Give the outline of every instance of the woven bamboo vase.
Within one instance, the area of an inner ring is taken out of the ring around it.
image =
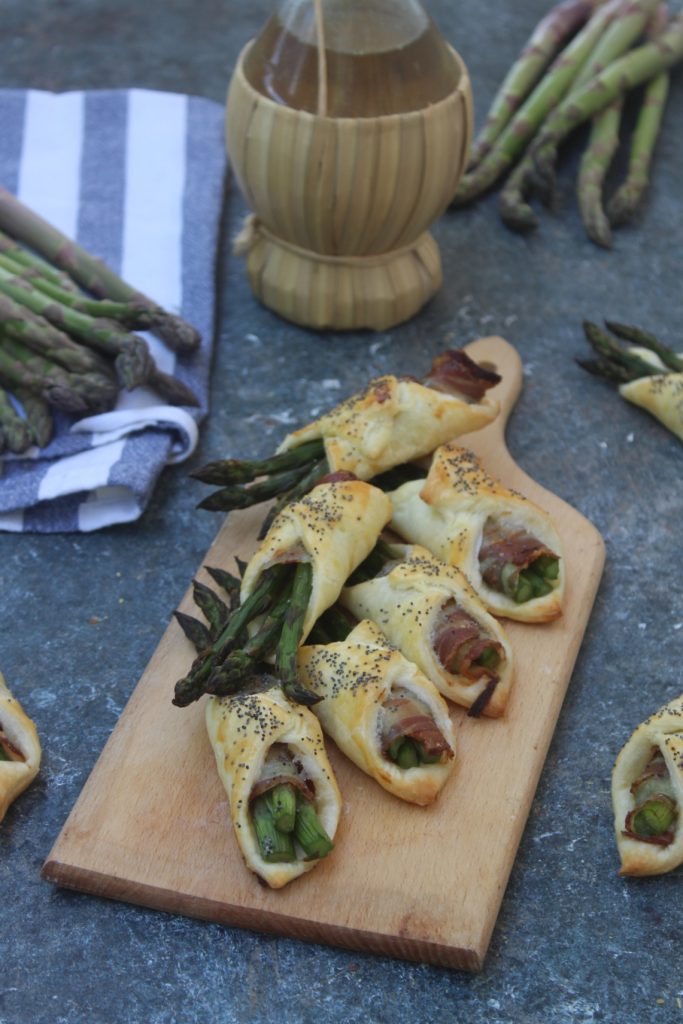
[[[336,61],[344,71],[346,87],[354,74],[366,77],[345,90],[335,85],[335,51],[325,47],[333,38],[363,39],[362,26],[341,24],[345,16],[364,17],[363,3],[318,0],[310,4],[283,5],[298,8],[300,37],[309,32],[309,44],[290,34],[310,63],[315,60],[315,89],[286,103],[250,81],[249,66],[254,40],[242,51],[230,84],[226,110],[226,143],[235,178],[251,211],[235,247],[245,257],[247,273],[253,292],[262,303],[289,321],[315,329],[386,329],[413,316],[442,285],[440,252],[428,229],[450,203],[464,170],[474,122],[470,82],[464,62],[441,38],[418,4],[408,4],[428,27],[430,46],[438,45],[441,64],[440,88],[449,85],[446,94],[431,102],[427,81],[417,77],[413,83],[399,64],[392,84],[385,62],[407,49],[386,41],[381,64],[360,58]],[[429,101],[416,108],[386,113],[396,103],[405,105],[426,95]],[[383,7],[396,9],[395,0],[376,0],[370,7],[381,15]],[[373,80],[388,83],[381,96],[372,95]],[[297,73],[302,77],[302,56],[297,50]],[[407,54],[408,70],[419,64]],[[280,37],[277,52],[286,50]],[[349,107],[362,113],[349,116]],[[429,50],[426,61],[436,60]]]

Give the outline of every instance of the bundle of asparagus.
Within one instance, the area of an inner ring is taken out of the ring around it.
[[[647,410],[676,436],[683,441],[683,355],[674,352],[654,335],[637,327],[609,321],[606,325],[607,331],[592,322],[584,322],[584,333],[596,356],[594,360],[576,360],[581,367],[591,373],[615,382],[623,398]],[[625,347],[618,339],[628,343]]]
[[[659,0],[563,0],[539,23],[523,52],[511,68],[495,98],[485,122],[474,143],[468,169],[451,204],[456,207],[471,202],[501,181],[500,213],[507,227],[524,232],[536,228],[538,219],[528,200],[535,194],[548,204],[553,198],[559,146],[578,126],[590,121],[591,129],[579,172],[577,188],[580,213],[589,238],[606,249],[612,246],[612,227],[629,222],[641,208],[649,182],[650,165],[660,131],[669,87],[669,70],[683,58],[683,11],[669,20],[667,5]],[[627,177],[605,206],[604,181],[618,147],[625,96],[643,86],[636,126],[631,139]]]
[[[51,408],[78,415],[112,409],[121,388],[130,390],[146,384],[170,404],[197,406],[199,400],[182,381],[158,369],[147,344],[134,330],[151,330],[179,355],[193,352],[201,338],[191,325],[152,302],[118,277],[112,270],[21,203],[17,198],[0,186],[0,449],[20,453],[33,444],[45,446],[52,433]]]

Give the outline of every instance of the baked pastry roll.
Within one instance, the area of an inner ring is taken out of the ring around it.
[[[391,501],[381,490],[360,480],[345,480],[318,485],[300,501],[286,506],[280,511],[246,569],[242,581],[240,595],[242,604],[252,594],[264,572],[272,566],[283,563],[309,562],[312,566],[312,588],[303,626],[302,640],[306,637],[321,614],[335,602],[349,575],[374,547],[379,534],[391,516]]]
[[[493,614],[528,623],[548,622],[561,615],[565,583],[565,573],[559,537],[549,514],[526,498],[489,476],[473,452],[448,443],[436,450],[427,478],[406,483],[390,494],[393,506],[392,527],[405,539],[423,545],[439,558],[463,572],[485,605]]]
[[[36,728],[32,720],[26,715],[17,699],[13,697],[2,674],[0,672],[0,822],[4,817],[8,808],[14,800],[35,778],[39,770],[41,759],[41,747]]]
[[[617,757],[612,776],[612,796],[617,847],[621,861],[620,875],[636,876],[660,874],[671,870],[683,863],[683,694],[652,715],[635,730]]]
[[[632,403],[645,409],[654,416],[679,439],[683,441],[683,373],[663,373],[639,378],[619,386],[620,395]]]
[[[427,380],[432,382],[432,387],[415,380],[388,375],[375,379],[361,392],[352,396],[314,422],[288,435],[277,450],[282,453],[312,440],[323,439],[330,471],[349,471],[361,479],[368,480],[396,466],[427,455],[444,442],[487,425],[499,412],[499,402],[486,396],[485,390],[499,382],[498,375],[480,367],[462,352],[446,352],[436,359]]]
[[[278,684],[272,679],[273,685],[260,690],[223,698],[211,697],[207,703],[206,723],[219,775],[229,798],[231,816],[238,845],[247,867],[274,889],[279,888],[313,868],[332,847],[342,807],[341,796],[325,750],[320,724],[309,709],[292,703],[282,693]]]
[[[368,618],[375,622],[391,643],[400,649],[404,656],[416,664],[444,696],[469,709],[472,715],[500,716],[505,708],[513,676],[513,656],[509,642],[500,625],[486,609],[462,573],[446,565],[421,546],[392,545],[389,549],[397,555],[375,578],[344,588],[339,602],[359,619]]]
[[[368,620],[362,620],[351,632],[345,641],[323,645],[305,646],[299,649],[298,664],[302,684],[323,698],[313,708],[323,727],[346,756],[390,793],[412,803],[426,805],[434,801],[454,767],[455,741],[446,703],[433,685],[417,667],[389,644],[377,626]]]

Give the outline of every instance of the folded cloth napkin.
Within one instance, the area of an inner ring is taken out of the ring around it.
[[[62,414],[55,415],[55,436],[46,448],[0,459],[0,530],[23,532],[84,532],[139,518],[164,465],[186,459],[195,447],[199,424],[208,411],[208,382],[214,327],[215,264],[226,173],[222,106],[207,99],[138,89],[55,94],[39,91],[0,90],[0,184],[70,237],[107,263],[126,281],[170,311],[180,314],[201,332],[202,344],[190,357],[178,357],[150,333],[143,334],[159,367],[189,385],[200,401],[198,409],[167,406],[147,387],[122,393],[114,411],[77,420]]]

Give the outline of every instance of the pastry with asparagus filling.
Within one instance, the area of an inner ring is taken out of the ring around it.
[[[469,709],[469,715],[501,716],[505,709],[513,676],[513,655],[508,639],[497,621],[486,609],[460,571],[446,565],[421,546],[394,545],[380,542],[371,555],[355,572],[349,585],[342,592],[340,603],[358,618],[369,618],[377,624],[389,641],[418,666],[444,696]]]
[[[454,566],[464,573],[487,608],[493,614],[524,622],[535,623],[551,621],[562,613],[565,579],[560,540],[550,516],[541,508],[488,475],[472,451],[448,443],[436,450],[426,479],[409,481],[390,494],[394,510],[391,525],[404,539],[423,545],[447,564]]]
[[[195,598],[214,625],[203,641],[195,635],[203,626],[184,614],[176,617],[199,651],[188,675],[176,683],[174,703],[183,707],[207,693],[222,696],[234,693],[266,664],[273,664],[287,696],[300,703],[313,703],[317,698],[300,685],[296,670],[296,651],[322,613],[336,601],[347,578],[368,555],[392,512],[389,498],[373,485],[357,480],[340,480],[321,483],[302,499],[282,509],[246,567],[241,582],[223,572],[217,580],[232,596],[230,605],[216,606],[216,596],[207,588],[195,588]]]
[[[12,695],[1,672],[0,675],[0,822],[4,818],[9,806],[33,780],[39,771],[42,751],[36,728],[31,719],[26,715],[19,702]]]
[[[246,866],[271,887],[277,889],[310,870],[331,852],[341,812],[341,796],[325,750],[323,735],[318,721],[308,708],[295,705],[285,697],[276,680],[263,675],[258,683],[247,691],[230,697],[213,697],[207,702],[206,723],[219,775],[228,796],[234,833]]]
[[[616,840],[621,862],[620,875],[636,876],[660,874],[674,869],[683,862],[683,694],[652,715],[636,729],[617,757],[612,776],[612,795]]]
[[[357,766],[395,796],[418,805],[428,805],[435,800],[454,767],[455,739],[446,703],[433,685],[415,665],[389,644],[377,626],[364,619],[353,628],[345,640],[326,644],[304,646],[299,651],[298,662],[302,683],[322,698],[313,708],[324,730]]]
[[[219,489],[200,502],[199,508],[222,511],[246,508],[272,498],[277,498],[271,517],[285,504],[299,499],[322,477],[330,473],[347,472],[362,480],[369,480],[398,465],[426,456],[443,442],[488,425],[498,414],[499,404],[486,393],[502,380],[498,374],[477,364],[462,350],[449,350],[436,357],[429,372],[422,380],[385,376],[372,380],[363,391],[352,396],[314,422],[288,435],[271,458],[258,461],[227,459],[208,464],[192,476]]]

